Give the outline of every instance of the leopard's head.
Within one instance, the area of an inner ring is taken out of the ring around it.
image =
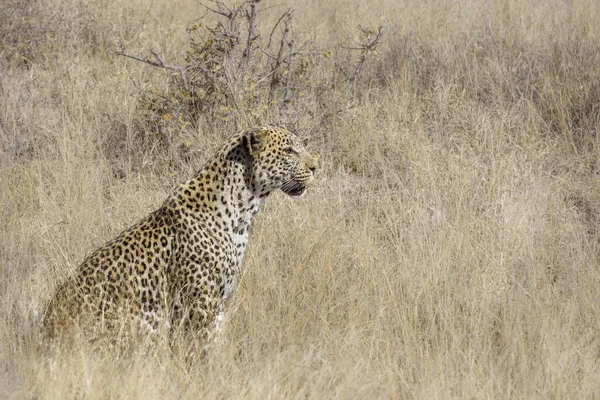
[[[251,180],[254,192],[260,196],[264,196],[275,190],[280,189],[285,193],[294,197],[302,196],[313,179],[317,166],[316,158],[309,154],[297,136],[283,128],[267,126],[258,128],[250,128],[244,135],[244,140],[252,160],[251,173]]]

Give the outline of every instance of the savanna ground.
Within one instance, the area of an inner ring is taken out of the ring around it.
[[[595,0],[551,1],[313,1],[261,2],[257,33],[264,40],[287,7],[294,9],[293,31],[297,45],[308,41],[307,54],[294,63],[295,88],[285,82],[290,68],[282,64],[274,93],[267,75],[220,75],[228,93],[196,91],[206,99],[191,116],[167,109],[178,102],[177,73],[116,55],[119,39],[133,55],[155,49],[168,64],[185,65],[192,33],[200,35],[195,44],[209,39],[196,29],[213,25],[217,17],[195,1],[40,0],[5,0],[0,7],[0,398],[600,398],[600,46],[600,5]],[[300,201],[273,194],[255,220],[243,276],[221,337],[206,358],[189,363],[165,345],[114,347],[76,337],[62,347],[40,343],[39,317],[56,287],[87,254],[156,207],[177,183],[191,176],[231,133],[248,126],[269,122],[286,124],[309,142],[309,149],[320,154],[322,166],[315,187]],[[380,43],[368,51],[348,49],[369,40],[380,25],[387,27]],[[255,70],[275,62],[254,47]],[[363,53],[367,58],[350,86],[348,74]],[[164,103],[152,102],[167,92]],[[374,28],[361,34],[358,26]],[[273,35],[282,35],[282,23]]]

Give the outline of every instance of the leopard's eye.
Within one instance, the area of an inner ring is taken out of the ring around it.
[[[288,154],[292,154],[297,155],[300,153],[292,147],[288,147],[283,150]]]

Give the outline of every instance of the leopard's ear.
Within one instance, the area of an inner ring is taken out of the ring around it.
[[[265,141],[266,131],[262,128],[249,128],[243,138],[244,143],[247,147],[250,155],[254,155],[258,153],[262,150]]]

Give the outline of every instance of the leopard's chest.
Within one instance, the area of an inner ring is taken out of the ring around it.
[[[228,246],[229,250],[228,253],[229,264],[222,269],[222,280],[223,284],[222,299],[224,301],[230,296],[235,289],[240,272],[241,273],[244,254],[247,247],[247,233],[245,234],[235,234],[231,235],[231,241]]]

